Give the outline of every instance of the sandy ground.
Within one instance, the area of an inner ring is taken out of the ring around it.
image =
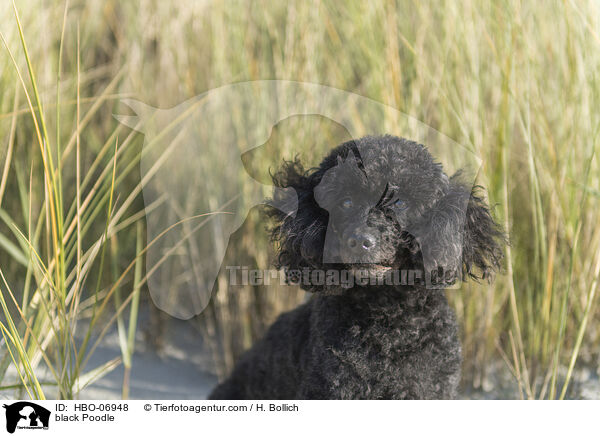
[[[489,369],[487,378],[482,384],[482,389],[464,391],[459,394],[461,399],[481,400],[490,399],[517,399],[521,398],[517,382],[503,361],[498,361],[493,363]],[[600,376],[599,378],[600,367],[595,371],[590,363],[588,366],[579,369],[575,371],[566,396],[567,399],[600,399]],[[563,380],[566,375],[566,368],[559,369],[559,380]],[[543,380],[538,380],[538,386],[543,385]],[[558,386],[559,394],[563,386]],[[538,398],[540,394],[538,391],[535,396]]]
[[[216,377],[202,369],[209,367],[207,363],[208,353],[203,352],[199,334],[190,322],[174,320],[170,322],[167,343],[159,353],[143,340],[142,328],[138,329],[136,340],[136,346],[130,378],[130,399],[205,399],[217,381]],[[123,365],[118,367],[80,392],[78,399],[121,399],[121,393],[123,377]],[[85,370],[89,371],[121,355],[116,328],[108,334],[92,356]],[[0,391],[0,399],[14,399],[19,395],[14,391]],[[18,377],[12,366],[6,373],[5,383],[10,383]],[[56,398],[56,389],[45,387],[44,392],[48,398]],[[51,375],[47,373],[39,376],[41,381],[52,381]]]
[[[141,333],[138,338],[131,376],[130,399],[205,399],[217,382],[216,377],[205,370],[211,367],[210,355],[203,345],[200,335],[193,323],[173,319],[169,321],[163,350],[158,355],[153,347],[144,343]],[[491,365],[488,375],[481,389],[464,391],[459,394],[459,399],[520,399],[517,383],[503,361],[497,361]],[[600,399],[600,362],[589,362],[586,366],[575,371],[568,393],[568,399]],[[123,373],[121,366],[83,391],[80,396],[81,399],[120,399]],[[111,359],[120,355],[117,335],[115,330],[105,340],[102,347],[90,361],[88,368],[94,368]],[[560,380],[566,376],[566,369],[560,369]],[[141,323],[147,317],[143,314]]]
[[[170,320],[165,345],[159,354],[153,347],[145,343],[141,332],[136,339],[136,352],[134,356],[130,382],[130,399],[205,399],[218,380],[204,369],[209,367],[209,355],[203,348],[199,334],[191,322]],[[519,396],[516,383],[502,361],[493,365],[488,378],[482,389],[463,392],[458,396],[462,399],[517,399]],[[123,376],[123,367],[121,365],[114,370],[83,390],[78,399],[120,399]],[[599,365],[589,365],[576,372],[569,394],[569,398],[586,399],[600,399],[600,388]],[[93,369],[110,360],[121,355],[116,330],[109,333],[88,363],[87,370]],[[12,399],[16,397],[16,392],[2,391],[0,398]],[[55,393],[47,387],[45,391],[49,399],[55,397]],[[8,372],[6,380],[15,379],[14,369]]]
[[[158,353],[142,341],[140,336],[136,345],[137,349],[134,355],[130,381],[130,399],[205,399],[217,381],[216,377],[202,369],[207,367],[208,354],[202,350],[201,342],[197,331],[184,321],[176,321],[174,329],[172,324],[170,330],[174,330],[177,334],[169,334],[169,343]],[[92,385],[84,389],[80,395],[80,399],[120,399],[123,376],[123,365],[120,366]],[[117,334],[113,332],[104,342],[91,359],[88,368],[94,368],[111,359],[120,356],[120,351]]]

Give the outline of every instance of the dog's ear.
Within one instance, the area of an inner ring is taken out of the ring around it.
[[[294,188],[283,190],[276,190],[270,204],[283,204],[286,200],[278,197],[279,193],[294,191],[297,196],[297,214],[285,214],[280,207],[268,208],[267,215],[271,218],[272,224],[270,231],[272,240],[276,243],[278,250],[276,265],[279,268],[284,268],[287,272],[320,265],[322,261],[322,253],[327,223],[327,213],[319,207],[315,200],[313,191],[319,180],[319,175],[316,171],[306,172],[298,160],[285,162],[280,170],[272,176],[275,186],[279,188]]]
[[[494,220],[480,192],[481,188],[477,186],[470,188],[459,180],[460,175],[455,175],[450,181],[448,190],[423,217],[415,228],[409,230],[418,243],[416,250],[420,251],[426,276],[432,274],[444,274],[446,284],[450,284],[457,278],[465,279],[469,277],[477,280],[483,278],[492,279],[494,271],[500,270],[503,253],[502,247],[506,239],[500,227]]]
[[[493,218],[489,209],[480,193],[484,189],[476,185],[471,190],[466,212],[462,256],[464,278],[467,275],[476,280],[480,278],[491,280],[494,272],[500,269],[503,256],[503,249],[507,242],[507,238],[499,225]]]

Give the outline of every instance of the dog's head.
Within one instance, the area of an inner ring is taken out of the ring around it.
[[[298,196],[298,211],[294,217],[271,210],[276,223],[272,234],[279,246],[278,266],[290,271],[322,269],[361,270],[376,276],[391,270],[421,270],[426,278],[433,271],[450,279],[443,283],[449,284],[458,279],[487,277],[499,268],[502,255],[501,245],[504,237],[476,188],[472,188],[460,181],[460,174],[449,178],[423,145],[395,137],[368,137],[344,143],[333,150],[316,169],[305,172],[299,162],[289,162],[273,177],[277,186],[294,188]],[[304,284],[304,289],[318,291],[327,287]]]

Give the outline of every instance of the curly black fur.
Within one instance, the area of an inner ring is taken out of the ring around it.
[[[210,399],[447,399],[455,396],[460,374],[461,355],[457,324],[444,293],[444,288],[458,279],[487,278],[500,267],[504,237],[481,196],[479,187],[469,188],[461,179],[460,174],[448,178],[423,145],[396,137],[367,137],[337,146],[316,169],[305,171],[299,162],[288,162],[273,178],[277,187],[294,187],[298,196],[298,213],[289,216],[273,208],[268,213],[275,223],[271,234],[279,249],[277,265],[289,273],[303,270],[332,269],[354,273],[365,269],[370,277],[380,277],[382,272],[396,269],[450,272],[450,279],[436,287],[427,282],[357,285],[347,289],[335,284],[300,283],[303,288],[315,294],[307,303],[279,317],[260,341],[241,358],[230,377],[212,392]],[[356,249],[356,238],[365,243]]]

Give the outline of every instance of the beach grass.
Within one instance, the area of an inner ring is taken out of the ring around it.
[[[0,349],[0,386],[34,398],[75,398],[84,387],[123,363],[126,369],[122,395],[127,398],[131,373],[135,371],[134,345],[139,311],[149,304],[144,256],[150,242],[145,239],[145,206],[141,194],[145,182],[139,173],[143,136],[120,123],[111,115],[122,110],[117,101],[132,96],[153,106],[169,107],[208,90],[231,83],[264,79],[283,79],[322,84],[359,94],[397,109],[473,150],[483,161],[476,181],[485,187],[494,214],[510,236],[503,270],[492,283],[470,283],[448,293],[460,321],[464,356],[463,389],[489,389],[491,368],[500,361],[512,376],[517,398],[566,398],[580,364],[599,368],[600,326],[597,291],[600,272],[600,110],[600,5],[594,1],[502,2],[333,2],[163,2],[152,0],[138,4],[113,0],[53,2],[15,0],[0,5],[0,284],[2,345]],[[213,352],[215,373],[226,375],[241,352],[259,337],[277,314],[300,303],[304,293],[289,287],[227,289],[224,272],[219,278],[209,307],[196,319],[207,351]],[[253,265],[268,266],[270,249],[261,215],[253,210],[239,233],[231,240],[228,253]],[[86,364],[109,330],[117,328],[122,356],[93,369]],[[313,152],[322,154],[333,144],[319,143]],[[257,164],[267,172],[273,160]],[[450,151],[439,160],[453,159]]]

